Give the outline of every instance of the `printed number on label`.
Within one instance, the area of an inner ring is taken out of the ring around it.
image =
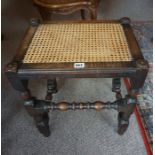
[[[74,63],[74,68],[78,69],[85,68],[85,63]]]

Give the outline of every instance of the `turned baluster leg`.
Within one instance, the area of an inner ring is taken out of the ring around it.
[[[116,93],[116,97],[118,105],[118,131],[117,129],[118,134],[122,135],[127,129],[128,128],[130,115],[133,113],[133,110],[135,106],[136,102],[136,98],[132,95],[131,94],[126,96],[125,99],[122,99],[121,90],[121,79],[119,78],[114,78],[112,81],[112,92],[115,92]]]
[[[127,129],[128,128],[130,115],[132,114],[134,108],[135,102],[134,104],[132,100],[132,103],[129,103],[129,100],[122,100],[121,89],[121,79],[119,78],[113,78],[112,83],[112,92],[115,92],[116,94],[116,98],[118,102],[119,107],[118,110],[119,114],[118,112],[118,131],[117,129],[118,134],[122,135]],[[130,95],[129,98],[130,99],[132,99]]]
[[[47,92],[46,99],[47,101],[51,101],[52,99],[52,94],[57,93],[57,83],[55,78],[53,79],[48,79],[47,82]]]
[[[133,100],[130,102],[131,101],[127,101],[127,103],[120,104],[120,107],[118,111],[119,112],[118,115],[118,129],[117,131],[119,135],[123,135],[124,133],[127,129],[129,125],[129,121],[130,117],[134,110],[136,103],[136,98],[132,98],[130,95],[129,100]]]
[[[49,110],[45,109],[44,108],[44,103],[37,101],[34,97],[33,99],[26,101],[24,105],[25,105],[25,107],[30,115],[31,116],[33,117],[37,128],[38,128],[39,132],[43,134],[46,138],[47,137],[49,136],[51,132],[50,133],[49,122],[49,118],[48,114]],[[49,104],[51,103],[46,103]]]
[[[112,81],[112,92],[115,92],[116,94],[116,99],[121,99],[122,98],[121,91],[121,79],[119,78],[113,78]]]

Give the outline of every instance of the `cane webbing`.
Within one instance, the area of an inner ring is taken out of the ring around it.
[[[126,38],[121,24],[113,23],[73,23],[69,24],[63,23],[65,24],[43,24],[39,25],[34,35],[30,44],[23,60],[23,63],[51,63],[72,62],[106,62],[131,61],[132,58],[130,52]]]

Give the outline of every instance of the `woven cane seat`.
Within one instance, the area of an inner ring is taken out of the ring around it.
[[[34,35],[26,53],[23,60],[23,63],[49,63],[82,62],[114,62],[127,61],[131,61],[132,59],[127,41],[122,25],[118,23],[65,23],[61,24],[40,24],[37,29]]]

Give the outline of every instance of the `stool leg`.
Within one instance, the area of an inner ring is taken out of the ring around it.
[[[17,70],[17,64],[15,63],[11,63],[7,65],[5,69],[5,73],[7,77],[14,89],[21,92],[21,95],[23,99],[25,102],[25,107],[29,115],[33,117],[35,121],[37,127],[40,132],[46,137],[50,135],[50,132],[48,122],[49,122],[48,111],[43,109],[43,103],[36,102],[35,101],[31,96],[30,91],[28,89],[28,80],[26,79],[22,80],[18,77]],[[30,100],[31,102],[29,102]],[[34,102],[32,102],[33,100]],[[35,108],[36,106],[36,110]]]
[[[122,106],[119,111],[118,116],[118,129],[117,131],[119,135],[123,135],[124,133],[127,129],[129,125],[129,121],[130,117],[134,110],[136,103],[128,103],[130,104],[122,105]]]
[[[5,68],[5,74],[12,86],[12,87],[21,93],[21,97],[25,100],[30,99],[31,97],[30,92],[28,88],[28,79],[23,79],[25,80],[20,79],[17,73],[17,63],[12,63],[8,64]]]
[[[130,89],[127,96],[129,97],[129,101],[128,99],[125,104],[120,104],[119,112],[118,117],[118,134],[122,135],[127,129],[127,128],[129,124],[129,119],[134,110],[135,107],[137,103],[136,95],[139,91],[140,88],[144,86],[143,85],[145,81],[148,71],[148,66],[149,66],[147,61],[142,59],[136,61],[137,68],[139,68],[139,70],[137,70],[137,72],[130,77],[131,88]]]
[[[57,83],[55,78],[53,79],[48,79],[47,82],[47,94],[45,99],[48,101],[51,101],[52,99],[52,95],[53,93],[57,93]]]
[[[121,79],[119,78],[113,78],[112,83],[112,92],[115,92],[116,93],[116,97],[118,104],[118,131],[117,131],[120,135],[124,134],[124,133],[127,129],[128,128],[130,115],[132,114],[136,103],[136,99],[134,95],[134,93],[126,95],[126,96],[123,100],[121,93]]]
[[[33,118],[35,122],[35,124],[40,133],[44,135],[46,137],[48,137],[50,134],[49,121],[49,117],[48,115],[49,109],[48,109],[44,107],[48,107],[50,104],[50,102],[43,102],[38,100],[34,98],[32,98],[30,99],[26,101],[25,101],[24,105],[27,111],[32,118],[33,116]]]
[[[113,78],[112,81],[112,92],[115,92],[116,94],[116,99],[121,99],[122,98],[121,91],[121,78]]]
[[[149,68],[149,65],[147,61],[143,59],[138,60],[136,62],[136,66],[138,69],[135,74],[134,74],[130,77],[131,89],[137,90],[137,93],[141,87],[143,87],[145,80],[146,79]]]

